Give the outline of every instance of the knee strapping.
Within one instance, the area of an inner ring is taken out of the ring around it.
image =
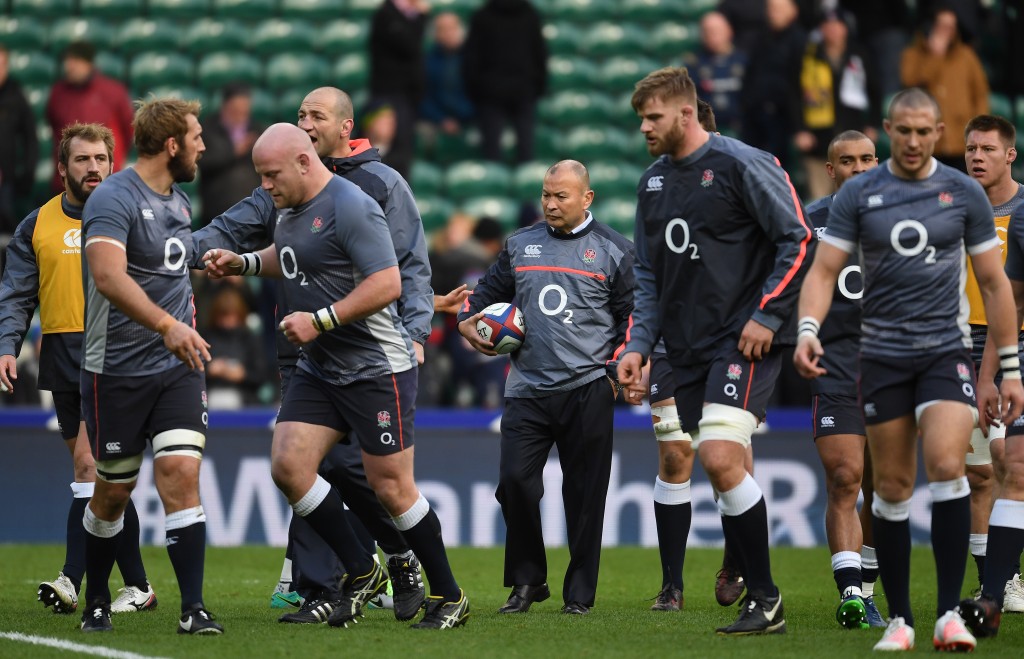
[[[681,429],[681,425],[676,406],[672,405],[665,405],[655,406],[651,408],[651,413],[653,417],[657,417],[659,421],[653,423],[653,426],[657,441],[691,441],[691,436]]]
[[[170,456],[184,456],[193,457],[201,460],[205,446],[205,435],[197,431],[181,429],[175,429],[159,433],[152,440],[154,455],[154,459]]]
[[[140,454],[123,458],[106,460],[97,460],[95,465],[96,467],[96,477],[110,483],[130,483],[137,480],[143,460],[141,452]]]
[[[698,448],[699,442],[707,439],[732,441],[740,444],[745,447],[750,445],[752,435],[757,426],[758,421],[756,417],[748,411],[727,405],[716,403],[712,403],[703,407],[701,420],[698,425],[699,431],[693,440],[694,449]]]

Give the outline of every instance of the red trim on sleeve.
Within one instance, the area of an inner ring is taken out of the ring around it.
[[[793,264],[775,289],[761,298],[759,309],[763,310],[768,303],[780,295],[799,270],[806,256],[807,246],[811,238],[812,233],[807,223],[797,194],[790,180],[788,173],[783,169],[786,182],[789,188],[797,216],[806,233],[805,238],[801,241],[799,253]],[[775,157],[775,163],[781,168],[779,160]]]
[[[633,317],[630,313],[626,330],[624,342],[617,347],[614,351],[611,359],[607,360],[606,364],[611,362],[617,360],[624,350],[627,344],[630,339],[631,329],[633,325]]]

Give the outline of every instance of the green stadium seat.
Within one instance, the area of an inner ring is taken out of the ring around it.
[[[603,88],[612,93],[619,94],[629,91],[631,93],[636,83],[649,73],[661,67],[659,63],[646,58],[638,57],[615,56],[607,60],[600,67],[597,79]]]
[[[305,21],[270,18],[257,24],[248,42],[251,50],[257,54],[266,56],[281,53],[308,53],[310,36],[314,33],[311,25]]]
[[[45,42],[46,29],[40,22],[29,16],[14,17],[10,16],[0,16],[0,42],[12,51],[35,49]]]
[[[258,88],[250,89],[252,108],[252,116],[255,123],[266,125],[278,122],[277,111],[277,100],[276,95],[264,89]]]
[[[457,208],[478,220],[484,217],[491,217],[497,219],[502,225],[506,233],[510,233],[518,227],[519,203],[515,200],[507,197],[495,196],[482,196],[464,200]]]
[[[176,30],[168,30],[166,25],[152,19],[142,18],[134,18],[125,22],[119,27],[114,41],[118,50],[123,53],[129,55],[147,51],[172,51],[177,49],[180,40]]]
[[[634,236],[636,201],[635,197],[627,197],[613,198],[602,201],[596,197],[593,212],[595,219],[611,227],[632,241]]]
[[[479,133],[473,129],[450,135],[442,132],[438,132],[433,142],[429,145],[425,154],[429,157],[431,161],[439,165],[446,165],[470,158],[479,157]],[[359,103],[355,107],[360,108]]]
[[[600,123],[608,120],[615,112],[612,101],[607,95],[596,92],[569,90],[555,93],[542,100],[539,109],[539,115],[544,122],[557,126],[566,127],[586,123]]]
[[[448,201],[442,197],[424,194],[416,194],[415,199],[423,224],[425,232],[430,232],[444,227],[454,210],[454,206]]]
[[[453,12],[465,19],[475,10],[484,4],[484,0],[431,0],[431,13],[436,16],[440,12]]]
[[[246,49],[249,36],[247,28],[237,21],[205,18],[200,18],[190,24],[181,35],[180,46],[186,51],[196,56],[201,56],[209,53],[225,51],[242,51]]]
[[[79,10],[82,16],[111,18],[121,20],[139,16],[143,13],[144,0],[79,0]]]
[[[338,0],[280,0],[280,13],[282,17],[315,20],[327,20],[340,17],[346,14],[343,3]]]
[[[632,126],[639,130],[640,120],[632,107],[632,100],[633,88],[612,97],[613,107],[613,121],[615,125],[621,128]]]
[[[511,181],[511,175],[507,167],[499,163],[484,161],[473,161],[469,160],[450,165],[445,173],[444,181],[446,193],[449,198],[462,199],[485,196],[504,196],[509,192]]]
[[[72,16],[75,12],[75,0],[11,0],[10,5],[12,15],[20,17],[27,16],[38,19]]]
[[[153,17],[168,17],[195,20],[210,13],[211,0],[147,0],[148,16]]]
[[[53,197],[54,193],[50,186],[52,180],[54,176],[54,160],[51,140],[51,149],[47,152],[40,151],[40,159],[36,166],[33,186],[32,191],[33,198],[37,200],[47,200]],[[40,140],[42,146],[43,140]]]
[[[351,18],[357,20],[364,20],[369,18],[379,7],[384,0],[347,0],[347,10],[346,15]]]
[[[69,44],[76,41],[85,40],[91,42],[101,52],[109,48],[114,40],[114,32],[108,21],[101,19],[93,19],[77,17],[57,19],[50,28],[49,33],[48,47],[51,52],[58,54]]]
[[[567,20],[580,23],[615,19],[618,15],[617,4],[619,0],[550,0],[543,9],[545,17],[555,20]]]
[[[149,52],[140,54],[133,58],[130,68],[131,87],[137,91],[144,92],[152,87],[165,86],[192,85],[194,80],[194,66],[191,58],[174,52],[165,53]]]
[[[598,198],[628,197],[635,194],[638,183],[644,170],[636,165],[626,164],[618,160],[602,160],[587,164],[591,181],[591,187],[596,193]]]
[[[680,13],[686,18],[692,20],[698,20],[706,13],[715,10],[721,0],[678,0]]]
[[[1014,103],[1017,131],[1021,132],[1024,128],[1024,107],[1024,95],[1015,97]]]
[[[369,72],[366,54],[353,52],[339,58],[335,63],[332,70],[334,84],[347,91],[351,94],[355,90],[362,88],[367,84]]]
[[[276,99],[275,106],[275,120],[284,122],[295,123],[297,120],[297,112],[303,100],[310,90],[302,88],[296,87],[294,88],[281,90],[275,94]]]
[[[273,16],[276,11],[275,0],[212,0],[212,13],[216,16],[244,19],[260,19]]]
[[[199,60],[197,68],[197,82],[200,87],[208,90],[219,89],[230,82],[242,82],[252,85],[262,84],[263,70],[262,63],[253,56],[238,52],[220,52],[207,54]]]
[[[699,26],[695,24],[672,22],[667,22],[656,26],[648,34],[646,53],[664,60],[679,59],[684,53],[694,51],[699,45]]]
[[[653,24],[669,21],[677,20],[684,15],[683,10],[686,0],[620,0],[620,9],[622,17],[626,18],[630,21]]]
[[[282,53],[272,57],[267,61],[265,73],[266,85],[273,90],[278,90],[296,87],[307,90],[326,85],[331,82],[330,68],[320,56],[307,53]]]
[[[589,59],[581,57],[568,55],[554,55],[548,58],[548,68],[549,84],[552,89],[565,90],[575,89],[583,91],[588,90],[598,83],[598,69]]]
[[[20,52],[10,52],[9,57],[10,75],[24,85],[50,85],[56,80],[58,68],[56,57],[47,52],[35,51],[22,51]]]
[[[634,55],[639,52],[644,52],[647,46],[648,34],[631,23],[600,22],[593,25],[585,31],[583,40],[581,44],[585,52],[595,56],[606,57],[617,55]]]
[[[40,118],[44,116],[46,106],[50,92],[50,87],[46,85],[25,85],[23,88],[26,98],[35,116]]]
[[[441,170],[436,166],[424,160],[418,160],[413,163],[409,180],[414,195],[426,194],[427,195],[437,195],[441,193],[443,186],[443,175]]]
[[[518,165],[513,173],[511,191],[514,197],[519,200],[535,200],[540,198],[543,180],[547,170],[553,162],[536,160]]]
[[[563,138],[561,146],[568,156],[584,163],[600,160],[627,157],[631,149],[631,142],[625,134],[604,124],[599,125],[579,126],[570,130]]]
[[[319,29],[315,43],[317,49],[328,54],[335,54],[356,52],[361,53],[366,52],[369,29],[367,21],[363,22],[341,19],[328,22]]]
[[[577,24],[566,21],[549,22],[544,25],[542,30],[550,55],[578,55],[583,37],[583,31]]]
[[[151,94],[157,98],[173,98],[190,101],[193,100],[198,101],[202,107],[202,113],[204,116],[212,111],[219,105],[219,98],[214,100],[218,101],[211,104],[211,99],[209,94],[195,87],[187,86],[177,86],[161,85],[149,89],[147,93]]]
[[[990,113],[1007,119],[1012,122],[1014,121],[1014,110],[1013,103],[1007,95],[993,92],[989,94]]]
[[[107,52],[101,52],[96,55],[95,64],[96,68],[105,75],[123,82],[128,82],[128,67],[125,58],[118,54]]]

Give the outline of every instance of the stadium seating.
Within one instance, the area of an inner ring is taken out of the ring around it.
[[[550,55],[579,55],[580,43],[583,38],[583,31],[577,24],[566,21],[548,22],[543,26],[543,34]]]
[[[671,61],[680,59],[683,53],[695,50],[699,45],[700,34],[698,25],[674,22],[664,22],[654,27],[647,35],[647,47],[645,52],[662,60],[661,66],[668,65]]]
[[[417,160],[413,165],[409,179],[409,183],[415,195],[423,194],[430,195],[437,195],[441,194],[443,186],[443,175],[441,169],[425,160]]]
[[[434,16],[441,12],[453,12],[459,15],[464,19],[470,15],[474,10],[484,4],[484,0],[431,0],[431,11]]]
[[[206,55],[199,61],[197,69],[197,82],[199,86],[207,90],[220,89],[226,84],[232,82],[243,82],[252,85],[257,85],[262,81],[263,69],[261,62],[253,56],[239,52],[220,52]]]
[[[152,17],[170,17],[188,19],[197,19],[208,14],[211,6],[210,0],[147,0],[148,15]]]
[[[360,22],[342,19],[328,21],[318,30],[314,43],[316,49],[326,54],[335,55],[346,53],[365,53],[368,39],[368,25],[364,22]]]
[[[552,55],[548,61],[549,87],[554,90],[571,89],[587,89],[599,83],[598,69],[591,60],[583,57],[568,55]]]
[[[273,16],[276,10],[275,0],[212,0],[213,15],[224,17],[258,19]]]
[[[22,51],[18,52],[11,52],[9,58],[10,75],[26,85],[48,85],[53,83],[57,76],[57,62],[56,57],[47,52],[35,51]]]
[[[137,55],[131,62],[130,71],[130,78],[132,89],[143,92],[154,86],[165,86],[192,85],[194,80],[194,68],[192,59],[174,52],[165,53],[150,52]]]
[[[50,52],[58,56],[69,43],[86,39],[96,46],[98,51],[109,49],[114,40],[114,33],[108,21],[101,19],[93,19],[77,17],[68,17],[56,20],[49,31],[49,38],[48,45]]]
[[[421,194],[417,192],[415,196],[416,203],[422,219],[425,231],[430,232],[445,226],[454,209],[453,205],[447,200],[442,197],[425,194]]]
[[[376,10],[382,4],[383,0],[347,0],[345,15],[356,20],[367,20]]]
[[[368,76],[368,63],[366,55],[362,53],[351,53],[341,57],[336,61],[332,70],[333,81],[335,85],[347,90],[361,88],[367,84]]]
[[[29,85],[22,88],[34,115],[39,118],[43,117],[50,90],[49,86],[43,85]]]
[[[293,123],[297,121],[297,112],[303,100],[310,89],[295,87],[286,90],[282,90],[275,94],[275,120]]]
[[[128,67],[124,58],[117,54],[110,52],[100,52],[97,55],[94,63],[97,69],[106,76],[119,80],[123,82],[128,80]]]
[[[541,101],[538,112],[543,121],[554,126],[567,127],[588,123],[600,123],[608,121],[614,113],[613,101],[607,95],[595,92],[567,90],[550,94]]]
[[[605,57],[617,55],[634,56],[638,53],[644,52],[647,42],[647,33],[630,23],[608,22],[600,22],[594,24],[585,31],[581,46],[586,53],[596,56]]]
[[[608,225],[632,241],[634,234],[636,203],[635,198],[621,197],[601,201],[596,197],[592,213],[597,220]]]
[[[721,0],[676,0],[679,4],[681,15],[685,18],[692,20],[697,20],[706,13],[715,9]]]
[[[627,158],[633,156],[632,151],[633,144],[625,134],[607,125],[595,125],[577,126],[564,135],[562,142],[562,148],[574,158],[585,163],[604,159]]]
[[[620,0],[620,12],[623,17],[628,17],[630,21],[654,24],[677,20],[684,15],[683,10],[684,6],[689,3],[685,0]]]
[[[511,175],[507,167],[501,164],[492,162],[468,160],[451,165],[446,171],[444,184],[447,196],[454,199],[464,199],[489,195],[504,195],[509,191],[511,180]]]
[[[209,94],[195,87],[183,86],[168,86],[163,85],[150,88],[147,92],[158,98],[174,98],[191,101],[192,100],[198,101],[202,107],[202,115],[205,116],[211,111],[211,98]],[[219,97],[215,97],[216,101],[213,105],[219,106]]]
[[[46,28],[31,16],[0,16],[0,42],[6,45],[8,49],[13,51],[37,48],[45,42]]]
[[[11,0],[10,4],[12,14],[19,17],[26,16],[37,19],[52,18],[64,16],[70,16],[74,14],[74,0]]]
[[[123,23],[118,29],[114,41],[116,48],[121,52],[127,55],[133,55],[140,52],[149,51],[167,51],[176,50],[180,40],[176,30],[167,30],[166,26],[155,20],[144,18],[133,18]]]
[[[267,61],[265,72],[266,83],[270,90],[281,90],[297,87],[307,90],[331,83],[330,68],[324,61],[322,57],[309,53],[293,53],[289,52],[275,55]]]
[[[520,201],[540,199],[543,181],[547,169],[554,163],[554,159],[550,161],[535,161],[524,163],[518,166],[513,173],[511,187],[511,194]]]
[[[278,122],[282,119],[278,114],[277,100],[276,95],[266,90],[258,88],[250,89],[252,108],[251,107],[253,122],[263,125],[267,125]],[[216,104],[219,108],[221,98],[217,95]]]
[[[312,20],[328,20],[346,15],[344,4],[338,0],[280,0],[280,12],[282,17],[291,18],[298,18]]]
[[[646,58],[633,56],[620,56],[609,57],[600,67],[597,79],[603,88],[610,93],[619,94],[632,91],[636,83],[650,72],[659,68],[664,65]]]
[[[557,20],[569,20],[579,23],[613,19],[617,18],[617,0],[549,0],[543,10],[546,18]]]
[[[122,20],[143,15],[144,0],[79,0],[79,11],[83,16],[108,18]]]
[[[498,196],[483,196],[465,200],[457,207],[474,218],[491,217],[499,221],[507,234],[518,228],[519,203],[510,198]]]
[[[207,53],[223,51],[240,51],[246,49],[249,33],[241,24],[235,21],[205,18],[200,18],[191,23],[183,32],[180,39],[180,46],[186,51],[196,56],[201,56]]]
[[[643,173],[643,169],[639,166],[622,163],[617,160],[602,160],[587,164],[590,173],[591,187],[595,192],[598,199],[606,199],[618,197],[628,197],[635,194],[638,183]]]
[[[251,50],[257,54],[267,56],[279,53],[309,53],[309,40],[313,32],[312,26],[307,22],[299,20],[288,20],[272,18],[260,22],[250,36],[248,43]]]
[[[1013,122],[1014,120],[1014,109],[1013,104],[1009,97],[1003,94],[992,92],[989,96],[990,110],[991,114],[997,115],[1005,118]]]

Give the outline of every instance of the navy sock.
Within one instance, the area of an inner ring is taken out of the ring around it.
[[[376,553],[377,546],[375,540],[365,526],[351,510],[346,510],[345,514],[360,545],[371,560]]]
[[[166,541],[168,555],[174,570],[181,594],[181,609],[183,613],[195,605],[203,605],[203,584],[206,538],[206,522],[201,520],[188,526],[167,531]]]
[[[972,554],[974,560],[976,564],[979,585],[984,583],[984,571],[986,559],[986,555],[980,555]]]
[[[955,608],[959,602],[966,568],[966,562],[969,549],[970,521],[971,523],[969,495],[945,501],[935,501],[932,506],[931,525],[932,548],[936,566],[938,591],[937,595],[937,617]]]
[[[1024,529],[1000,526],[990,525],[989,530],[987,576],[983,586],[983,592],[997,600],[1001,605],[1003,601],[1005,584],[1019,569],[1019,558],[1024,545]]]
[[[852,587],[861,588],[862,584],[862,580],[861,569],[856,567],[845,567],[834,570],[833,575],[836,584],[841,597],[845,593],[848,588]]]
[[[68,511],[66,535],[66,549],[65,560],[62,572],[74,585],[76,592],[80,590],[82,580],[86,570],[86,532],[83,526],[83,518],[89,498],[73,498]]]
[[[763,495],[756,504],[739,516],[722,515],[723,529],[730,527],[726,534],[733,556],[738,558],[742,573],[749,593],[754,596],[765,597],[774,597],[779,593],[772,579],[769,552],[766,504]]]
[[[332,491],[304,518],[335,552],[349,574],[355,576],[361,576],[369,573],[373,568],[372,557],[368,557],[348,521],[348,515],[337,492]]]
[[[441,596],[446,601],[451,602],[460,600],[460,589],[452,573],[442,538],[440,522],[431,508],[422,519],[410,528],[402,531],[410,546],[421,563],[429,582],[431,595]]]
[[[124,533],[120,532],[109,538],[103,538],[95,535],[83,529],[85,543],[86,575],[87,579],[86,583],[85,602],[90,603],[97,600],[110,604],[111,599],[108,583],[120,542]]]
[[[143,590],[148,589],[148,581],[140,551],[140,526],[138,514],[133,501],[129,498],[124,515],[124,527],[122,532],[123,540],[120,544],[116,561],[126,586],[134,586]]]
[[[914,623],[909,594],[910,557],[911,545],[909,520],[897,521],[889,521],[873,515],[873,528],[880,575],[885,591],[890,617],[903,617],[907,625],[913,627]]]
[[[692,503],[688,502],[680,504],[667,504],[654,502],[655,516],[662,570],[663,574],[662,585],[671,585],[676,588],[683,590],[683,568],[685,556],[686,544],[692,520]]]

